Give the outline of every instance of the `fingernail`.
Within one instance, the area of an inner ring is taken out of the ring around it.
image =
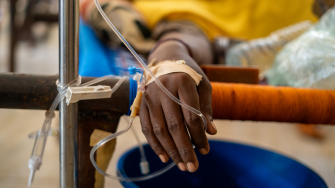
[[[179,164],[178,162],[178,168],[183,171],[186,171],[187,170],[185,164],[180,162]]]
[[[217,132],[217,129],[213,121],[211,121],[212,126]]]
[[[187,167],[189,172],[195,172],[196,170],[196,168],[194,164],[192,163],[187,163]]]
[[[201,148],[200,150],[199,148],[199,152],[203,155],[206,155],[208,152],[209,151],[205,148]]]
[[[167,161],[166,157],[163,155],[159,155],[160,160],[164,163],[168,162]]]

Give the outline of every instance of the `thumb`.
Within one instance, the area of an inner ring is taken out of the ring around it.
[[[205,117],[207,121],[207,128],[206,132],[209,134],[214,135],[217,133],[217,129],[213,121],[212,114],[212,104],[211,106],[212,98],[212,87],[209,81],[208,80],[205,80],[201,81],[198,87],[198,89],[200,108],[202,113]]]

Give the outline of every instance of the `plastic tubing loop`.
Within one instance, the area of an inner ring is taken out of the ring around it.
[[[169,92],[162,84],[157,78],[150,70],[147,66],[135,51],[131,46],[124,38],[117,29],[112,23],[102,9],[100,4],[99,4],[98,0],[94,0],[96,6],[98,10],[104,19],[110,27],[124,44],[132,54],[143,67],[147,73],[149,73],[152,78],[154,78],[155,81],[158,86],[173,100],[178,104],[196,114],[202,118],[204,126],[204,129],[207,130],[207,123],[206,119],[203,114],[199,111],[188,105],[182,102]]]
[[[97,143],[92,149],[90,154],[90,158],[93,165],[99,173],[100,173],[107,177],[121,181],[141,181],[148,180],[152,178],[156,177],[164,173],[169,170],[176,165],[174,164],[176,163],[172,162],[168,165],[162,169],[158,171],[152,173],[148,175],[137,177],[127,177],[127,178],[115,176],[108,174],[102,170],[101,170],[97,164],[94,159],[94,154],[98,148],[102,145],[119,136],[123,134],[129,130],[133,124],[133,122],[134,118],[130,118],[130,120],[128,126],[123,130],[108,136]]]
[[[134,128],[134,127],[129,128],[131,129],[134,136],[136,140],[137,141],[141,156],[141,161],[146,161],[146,157],[145,152],[143,146],[143,144],[141,143],[139,138]],[[124,116],[124,118],[127,122],[127,124],[129,124],[129,120],[130,121],[128,117],[126,116]]]
[[[49,134],[50,127],[51,125],[52,119],[54,116],[54,111],[60,102],[66,95],[67,89],[71,86],[75,86],[84,87],[92,85],[107,79],[110,77],[115,77],[121,79],[113,86],[112,91],[113,94],[127,78],[126,76],[122,77],[115,76],[111,75],[108,75],[103,77],[92,80],[86,83],[80,85],[81,81],[81,76],[67,84],[63,86],[59,83],[59,80],[56,81],[57,88],[59,92],[49,109],[45,114],[46,117],[42,126],[41,132],[37,134]],[[34,155],[34,152],[31,154]]]
[[[151,71],[131,46],[124,38],[119,32],[109,19],[102,9],[98,1],[99,0],[94,0],[96,6],[98,10],[104,19],[110,27],[124,44],[136,59],[140,63],[147,73],[149,73],[159,87],[174,101],[181,106],[187,109],[201,117],[203,121],[204,126],[204,130],[207,130],[207,122],[205,116],[201,112],[182,102],[173,95],[168,91]],[[133,118],[131,118],[129,124],[127,128],[119,132],[113,134],[103,139],[96,144],[92,149],[90,155],[91,162],[98,172],[102,174],[107,177],[121,181],[142,181],[150,179],[158,176],[162,174],[172,168],[176,164],[172,162],[164,168],[151,174],[139,177],[126,177],[128,178],[113,176],[108,174],[99,168],[97,164],[94,159],[94,154],[99,147],[109,141],[119,136],[128,131],[131,127],[133,123]],[[192,148],[195,148],[194,144]]]
[[[32,153],[29,161],[28,166],[31,170],[31,171],[28,182],[28,187],[30,187],[32,183],[34,177],[35,171],[39,169],[41,165],[43,155],[46,141],[48,136],[52,120],[54,116],[54,111],[58,105],[61,101],[66,95],[68,87],[73,86],[86,87],[97,83],[107,79],[108,78],[112,76],[113,75],[110,75],[92,80],[84,84],[80,85],[81,83],[81,78],[80,76],[66,85],[61,85],[58,79],[56,82],[57,88],[59,92],[48,110],[45,114],[46,117],[43,123],[42,128],[43,129],[38,130],[35,137],[35,141]],[[127,78],[126,76],[123,77],[113,76],[120,79],[119,80],[112,88],[112,93],[114,93],[119,87]],[[40,137],[44,137],[43,136],[45,137],[40,139]],[[36,146],[41,146],[39,147]]]

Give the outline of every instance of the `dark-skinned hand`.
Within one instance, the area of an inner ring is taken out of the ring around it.
[[[167,41],[158,46],[155,50],[149,57],[149,62],[153,60],[157,61],[170,60],[185,60],[187,65],[191,67],[196,71],[203,76],[202,80],[197,87],[192,77],[185,73],[172,73],[158,77],[162,84],[175,96],[188,105],[200,111],[206,117],[207,125],[207,130],[204,129],[204,125],[201,117],[182,107],[167,96],[159,87],[155,82],[148,85],[142,99],[139,115],[143,132],[147,140],[151,147],[164,164],[168,162],[170,158],[177,164],[180,170],[185,171],[194,172],[199,168],[199,163],[192,145],[192,141],[196,148],[201,154],[206,155],[210,149],[207,138],[206,133],[212,134],[216,134],[217,131],[212,119],[211,96],[212,89],[210,82],[193,59],[189,55],[185,46],[177,41]]]

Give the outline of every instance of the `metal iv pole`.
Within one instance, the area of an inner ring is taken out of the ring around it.
[[[67,84],[78,77],[78,60],[79,38],[79,0],[60,0],[59,3],[59,79],[61,84]],[[78,172],[77,146],[78,108],[78,103],[67,105],[64,98],[59,107],[60,121],[60,188],[78,188],[77,176]]]

